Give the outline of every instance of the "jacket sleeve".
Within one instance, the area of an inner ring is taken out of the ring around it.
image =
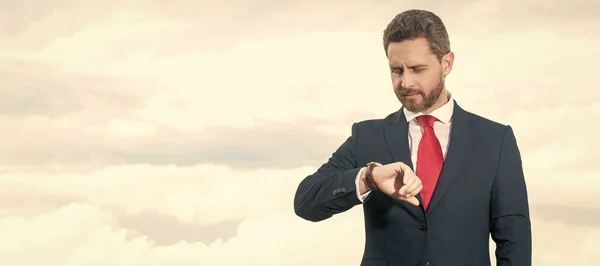
[[[329,218],[334,215],[348,210],[361,202],[357,196],[356,177],[362,167],[357,166],[355,155],[357,147],[358,123],[354,123],[351,130],[351,134],[347,139],[316,172],[304,178],[300,183],[297,189],[294,200],[294,208],[296,215],[304,219],[315,222],[321,221]]]
[[[504,133],[499,165],[496,177],[493,184],[491,199],[491,236],[496,244],[496,253],[497,266],[511,266],[515,265],[524,266],[532,266],[532,245],[531,226],[529,210],[528,195],[523,171],[521,158],[514,133],[510,126],[506,126]]]

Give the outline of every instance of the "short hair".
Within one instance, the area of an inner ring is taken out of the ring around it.
[[[434,13],[426,10],[411,9],[398,14],[394,18],[387,26],[383,34],[383,42],[386,55],[389,44],[392,43],[424,37],[428,40],[431,51],[436,55],[439,61],[446,54],[451,51],[450,46],[449,37],[445,26],[442,20]]]

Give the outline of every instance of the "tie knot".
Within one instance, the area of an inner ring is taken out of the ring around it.
[[[434,123],[436,120],[436,118],[430,115],[422,115],[418,117],[417,118],[418,122],[420,123],[422,127],[429,127],[433,128]]]

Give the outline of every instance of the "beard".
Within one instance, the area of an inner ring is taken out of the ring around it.
[[[396,95],[399,100],[405,108],[409,111],[416,113],[421,112],[430,108],[436,103],[440,96],[444,88],[444,81],[442,76],[439,81],[431,92],[427,93],[423,91],[414,89],[408,89],[402,88],[396,91]],[[417,94],[420,96],[414,97],[407,97],[412,94]]]

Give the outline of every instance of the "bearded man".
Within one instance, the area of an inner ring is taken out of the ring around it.
[[[383,34],[384,49],[388,60],[394,92],[403,107],[384,118],[357,122],[352,125],[350,136],[317,171],[306,177],[298,186],[294,201],[295,214],[304,219],[315,222],[322,221],[360,204],[364,211],[366,240],[361,266],[414,266],[457,266],[462,265],[481,266],[490,265],[489,242],[490,235],[496,245],[496,266],[530,266],[532,262],[531,226],[527,191],[519,148],[511,126],[495,122],[462,109],[445,86],[445,77],[451,72],[454,59],[446,29],[441,19],[433,13],[425,10],[408,10],[397,15],[388,25]],[[360,101],[365,105],[376,104],[372,99],[365,98]]]

